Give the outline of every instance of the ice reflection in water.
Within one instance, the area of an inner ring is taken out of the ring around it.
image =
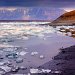
[[[59,29],[59,27],[54,28],[50,26],[46,26],[34,25],[23,24],[19,25],[15,24],[9,25],[2,24],[1,26],[0,24],[0,57],[1,55],[0,59],[1,63],[0,61],[1,66],[0,67],[2,70],[2,72],[0,72],[1,73],[11,72],[15,71],[16,72],[19,70],[18,74],[19,73],[28,73],[30,68],[35,68],[47,62],[52,59],[52,57],[58,53],[59,51],[57,50],[63,46],[65,47],[75,44],[75,39],[60,35],[63,33],[59,32],[60,27]],[[28,71],[24,71],[24,72],[18,69],[23,69]],[[7,61],[9,62],[6,62]]]

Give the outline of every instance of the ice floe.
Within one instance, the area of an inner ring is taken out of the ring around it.
[[[30,68],[30,73],[34,74],[35,73],[41,73],[43,72],[38,69],[36,69],[32,68],[31,70]]]
[[[23,62],[23,58],[17,58],[16,61],[16,63],[22,63]]]
[[[8,48],[4,48],[3,51],[14,51],[18,49],[14,47],[6,47]]]
[[[31,52],[31,56],[37,55],[39,53],[37,52]]]
[[[19,67],[14,65],[11,70],[13,72],[17,72],[19,69]]]
[[[23,56],[27,54],[29,52],[22,51],[18,54],[22,56]]]
[[[0,68],[4,70],[6,72],[10,72],[11,71],[11,67],[9,67],[5,65],[1,66],[0,67]]]
[[[54,70],[56,71],[52,71],[51,73],[60,74],[62,72],[58,70]]]
[[[39,73],[41,74],[44,73],[42,74],[47,73],[50,74],[48,73],[53,74],[59,74],[63,71],[56,70],[52,71],[54,70],[46,69],[36,69],[32,68],[31,70],[30,68],[30,73],[33,74],[39,74]]]
[[[45,73],[50,73],[52,71],[48,69],[42,69],[42,72]]]
[[[42,55],[40,55],[40,59],[43,59],[45,57]]]
[[[7,58],[12,59],[18,58],[18,55],[15,53],[7,53],[6,56]]]

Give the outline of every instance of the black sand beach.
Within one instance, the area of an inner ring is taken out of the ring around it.
[[[60,49],[60,51],[57,55],[53,57],[53,60],[48,62],[41,66],[39,66],[39,68],[50,69],[54,72],[52,72],[43,74],[37,74],[40,75],[75,75],[75,45],[73,46],[71,46],[67,48],[64,48]],[[55,73],[55,71],[61,71],[61,73]],[[36,75],[36,74],[35,73],[35,75]]]

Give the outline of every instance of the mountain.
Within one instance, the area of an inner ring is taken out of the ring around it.
[[[57,25],[66,24],[64,25],[70,24],[71,25],[75,24],[75,10],[65,13],[52,22],[52,24]]]
[[[16,8],[12,8],[6,7],[8,8],[0,8],[0,20],[48,20],[53,21],[54,20],[64,13],[65,13],[65,10],[56,8],[55,10],[55,8],[43,7],[28,7],[22,8],[18,7]]]

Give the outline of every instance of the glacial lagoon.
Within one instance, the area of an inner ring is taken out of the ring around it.
[[[61,48],[65,48],[70,46],[75,45],[75,38],[71,37],[65,35],[65,33],[59,31],[61,27],[68,28],[75,28],[75,26],[60,26],[54,27],[47,25],[40,25],[36,22],[37,23],[32,22],[34,23],[17,23],[11,22],[13,23],[0,23],[0,74],[3,74],[8,75],[13,74],[14,71],[14,74],[25,74],[29,75],[34,72],[35,73],[34,71],[38,71],[37,68],[38,67],[41,65],[42,65],[50,61],[51,59],[52,61],[52,57],[53,57],[59,53],[59,49]],[[45,71],[52,71],[50,70],[42,70]]]

